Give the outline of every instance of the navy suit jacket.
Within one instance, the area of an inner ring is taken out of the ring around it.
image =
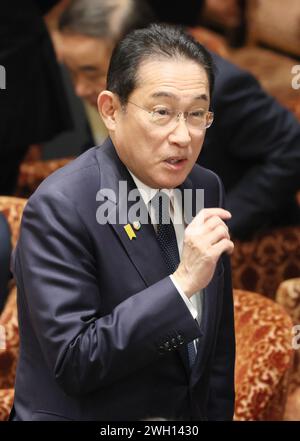
[[[274,226],[296,224],[300,222],[300,211],[297,205],[295,195],[300,188],[300,125],[292,113],[283,107],[272,97],[264,91],[253,76],[216,54],[211,53],[216,69],[216,80],[211,105],[215,115],[214,123],[207,131],[203,147],[198,160],[199,164],[212,170],[220,176],[225,187],[227,207],[233,215],[228,224],[235,238],[248,238],[255,232]]]
[[[138,231],[136,240],[130,241],[122,225],[109,223],[100,226],[95,217],[100,203],[95,200],[99,189],[108,188],[118,192],[119,180],[126,180],[131,188],[135,186],[126,168],[118,158],[110,138],[102,146],[90,149],[74,161],[49,177],[30,198],[24,212],[19,240],[13,259],[13,268],[18,288],[18,304],[20,335],[20,356],[17,371],[14,408],[10,418],[20,420],[139,420],[151,417],[160,417],[179,420],[232,419],[234,406],[234,358],[235,348],[232,292],[229,260],[225,254],[220,258],[213,279],[204,291],[203,317],[199,328],[170,279],[152,224],[146,224]],[[223,191],[219,178],[213,173],[196,164],[181,188],[205,188],[205,207],[223,206]],[[191,371],[188,366],[186,344],[199,337],[198,357]],[[112,206],[110,217],[120,211],[123,201]]]

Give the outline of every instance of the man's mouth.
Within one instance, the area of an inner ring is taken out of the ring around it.
[[[187,158],[182,158],[172,157],[174,158],[169,158],[165,160],[169,167],[173,167],[171,168],[174,169],[178,170],[182,168],[185,164],[187,160]]]
[[[186,161],[186,158],[170,158],[166,159],[166,162],[170,164],[178,164],[183,162]]]

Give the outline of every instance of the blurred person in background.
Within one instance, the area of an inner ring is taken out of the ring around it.
[[[300,125],[291,112],[284,108],[263,90],[253,75],[243,70],[216,54],[212,53],[216,71],[216,79],[215,92],[212,98],[212,108],[215,113],[215,122],[206,137],[198,162],[214,171],[221,176],[227,193],[227,208],[234,214],[228,223],[234,238],[247,239],[257,232],[273,226],[299,224],[300,215],[295,195],[300,186]],[[131,28],[139,22],[139,13],[142,24],[146,18],[133,0],[121,1],[73,0],[63,13],[59,25],[62,37],[62,52],[63,58],[71,73],[77,94],[96,107],[97,96],[105,86],[105,76],[111,50],[119,35],[127,32],[129,22]],[[113,31],[118,28],[118,33]]]
[[[69,70],[77,95],[96,108],[99,92],[106,88],[106,76],[111,54],[116,43],[131,30],[143,27],[153,20],[153,16],[151,10],[143,0],[73,0],[61,15],[59,23],[61,34],[58,49],[62,60]]]
[[[72,121],[69,114],[69,109],[65,100],[65,93],[52,44],[42,17],[60,0],[16,0],[12,2],[8,0],[2,0],[0,18],[0,64],[4,66],[6,71],[6,89],[0,91],[0,113],[1,117],[0,132],[0,194],[10,195],[14,193],[19,171],[19,165],[26,155],[30,146],[50,139],[60,132],[72,128]]]

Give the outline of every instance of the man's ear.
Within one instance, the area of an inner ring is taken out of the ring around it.
[[[99,94],[97,102],[98,108],[99,113],[106,127],[110,131],[114,131],[116,122],[116,115],[117,111],[121,109],[120,103],[116,95],[106,89]]]

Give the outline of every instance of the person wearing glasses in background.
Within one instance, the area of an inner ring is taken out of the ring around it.
[[[210,102],[214,79],[211,57],[206,49],[181,30],[169,26],[152,25],[128,34],[114,49],[108,70],[107,87],[98,97],[98,109],[110,135],[103,145],[92,148],[45,180],[29,200],[24,212],[20,236],[13,260],[13,268],[18,288],[20,327],[20,357],[17,372],[12,420],[137,420],[163,418],[170,420],[232,420],[234,408],[234,378],[235,346],[233,304],[229,256],[233,249],[226,224],[231,215],[224,207],[224,195],[221,181],[214,173],[196,164],[206,132],[214,121]]]
[[[51,139],[61,133],[73,129],[73,123],[62,79],[51,40],[44,22],[43,16],[50,11],[60,0],[13,0],[2,0],[0,14],[0,65],[4,66],[6,71],[6,90],[0,90],[0,113],[1,117],[0,128],[0,195],[14,195],[17,187],[20,163],[28,157],[41,156],[41,144]]]
[[[207,134],[197,163],[212,170],[220,176],[223,182],[227,197],[227,207],[233,215],[228,224],[233,237],[239,239],[247,239],[257,232],[279,225],[294,225],[300,223],[300,211],[295,196],[300,187],[300,125],[292,113],[283,107],[272,97],[263,90],[253,75],[241,69],[215,53],[211,52],[215,68],[215,92],[211,99],[211,107],[215,114],[215,121]],[[112,49],[118,40],[130,30],[138,26],[141,20],[154,20],[145,14],[142,0],[75,0],[64,10],[59,25],[61,33],[61,53],[63,61],[71,73],[76,94],[96,108],[98,95],[105,87],[105,76]],[[169,21],[191,25],[195,23],[192,17],[196,18],[201,15],[201,7],[205,2],[200,0],[183,2],[148,0],[145,4],[150,4],[158,20]],[[91,146],[98,142],[95,135],[95,141],[91,140],[87,145]]]

